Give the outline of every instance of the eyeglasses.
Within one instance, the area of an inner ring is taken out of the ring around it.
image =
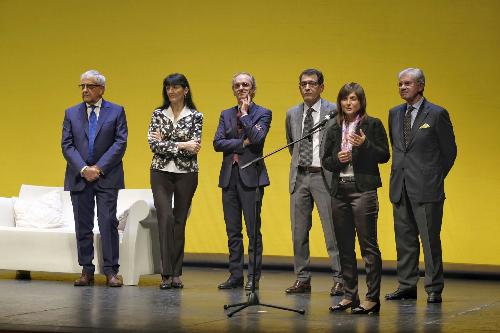
[[[88,90],[92,90],[96,88],[97,87],[101,86],[102,85],[94,84],[79,84],[78,87],[80,87],[81,90],[84,90],[86,87]]]
[[[241,82],[239,83],[234,83],[233,86],[234,89],[237,89],[241,87],[246,88],[250,88],[251,86],[251,84],[247,82]]]
[[[316,81],[303,81],[301,82],[300,83],[300,87],[305,88],[309,85],[311,87],[316,87],[320,84]]]

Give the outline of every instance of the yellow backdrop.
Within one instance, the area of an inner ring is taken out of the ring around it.
[[[450,110],[458,146],[458,159],[446,182],[446,200],[442,235],[444,260],[448,262],[499,265],[500,206],[498,165],[500,165],[498,127],[500,104],[500,2],[495,0],[463,1],[332,1],[328,0],[292,1],[287,0],[240,2],[228,1],[146,1],[0,0],[0,96],[1,103],[0,138],[2,161],[0,165],[0,196],[15,196],[22,183],[56,186],[62,186],[65,164],[59,147],[64,108],[80,102],[79,75],[87,69],[96,68],[109,78],[105,98],[126,106],[129,128],[129,142],[125,160],[126,184],[129,188],[149,188],[149,166],[151,155],[145,138],[152,109],[161,103],[161,81],[168,73],[181,72],[189,78],[197,108],[204,113],[203,146],[200,156],[200,180],[187,230],[186,251],[194,253],[227,253],[220,192],[217,185],[221,156],[213,151],[212,142],[220,111],[235,104],[230,87],[232,73],[243,70],[253,73],[257,80],[256,102],[273,110],[273,122],[264,151],[269,152],[285,143],[285,110],[299,102],[298,75],[304,68],[317,67],[325,73],[325,98],[334,101],[340,86],[349,80],[363,84],[367,94],[369,113],[387,122],[387,109],[399,103],[396,76],[399,70],[411,66],[421,67],[427,76],[426,97]],[[272,185],[265,191],[262,218],[265,255],[292,256],[289,214],[288,176],[289,156],[284,152],[267,160]],[[384,187],[380,189],[379,238],[383,259],[396,260],[391,204],[388,199],[389,163],[381,167]],[[315,214],[311,240],[312,256],[326,257],[320,224]]]

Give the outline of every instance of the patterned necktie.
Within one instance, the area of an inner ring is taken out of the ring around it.
[[[236,115],[237,117],[237,134],[238,138],[243,138],[243,127],[240,119],[242,115],[241,111],[239,108]],[[235,164],[239,164],[239,156],[237,153],[233,153],[232,159],[232,163]]]
[[[299,165],[304,166],[310,166],[312,162],[313,154],[313,144],[311,136],[307,139],[303,140],[300,142]],[[307,135],[313,127],[313,119],[312,115],[313,109],[310,107],[307,111],[304,121],[302,136]]]
[[[90,105],[91,110],[89,118],[89,124],[88,137],[89,141],[88,148],[88,162],[92,164],[95,162],[93,160],[94,156],[93,157],[94,150],[94,142],[96,133],[97,121],[97,116],[95,111],[94,111],[97,106],[95,105]]]
[[[411,113],[414,109],[415,108],[411,105],[410,104],[407,108],[407,110],[404,117],[404,124],[403,133],[404,137],[405,147],[408,147],[411,135]]]

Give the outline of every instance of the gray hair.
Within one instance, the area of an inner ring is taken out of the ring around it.
[[[95,70],[88,70],[81,75],[81,80],[86,79],[94,79],[97,84],[103,86],[105,86],[106,82],[106,79],[99,71]]]
[[[415,79],[415,80],[417,83],[422,85],[425,86],[425,78],[424,74],[422,70],[418,68],[407,68],[398,73],[398,79],[402,79],[400,78],[404,75],[408,75]]]
[[[232,85],[234,84],[234,80],[235,80],[237,76],[241,75],[245,75],[249,77],[250,77],[252,83],[252,87],[254,90],[255,91],[257,87],[256,84],[255,78],[250,73],[246,72],[239,72],[235,74],[234,73],[232,80]]]

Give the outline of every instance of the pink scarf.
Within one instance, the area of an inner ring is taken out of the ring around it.
[[[348,138],[349,134],[354,133],[360,120],[360,119],[359,115],[357,115],[355,120],[354,121],[349,123],[344,119],[343,123],[342,124],[342,134],[341,151],[352,151],[352,145],[349,141]]]

